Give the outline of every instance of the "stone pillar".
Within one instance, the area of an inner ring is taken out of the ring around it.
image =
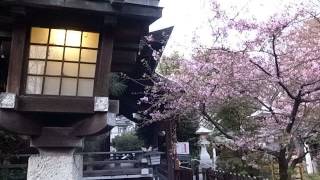
[[[306,153],[305,157],[306,163],[306,169],[308,174],[312,174],[316,173],[316,168],[313,166],[315,165],[312,159],[310,152],[309,146],[306,143],[305,145],[304,150]]]
[[[217,161],[216,148],[217,147],[213,146],[212,155],[212,161],[213,169],[216,170],[217,165]]]
[[[27,180],[82,180],[82,173],[83,163],[81,155],[74,155],[74,150],[58,150],[54,149],[44,150],[40,149],[40,155],[33,155],[29,158],[28,165]]]
[[[211,168],[212,166],[212,159],[211,161],[210,156],[207,150],[206,146],[209,144],[208,141],[201,141],[200,144],[201,144],[200,159],[200,167],[203,168]]]
[[[82,159],[81,155],[73,155],[76,148],[83,148],[83,138],[73,135],[73,129],[70,127],[42,127],[42,132],[40,136],[35,136],[31,138],[30,145],[38,149],[40,155],[34,155],[29,157],[28,164],[27,180],[82,180],[82,167],[83,169]]]

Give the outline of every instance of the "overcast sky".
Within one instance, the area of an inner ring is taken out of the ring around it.
[[[150,31],[152,31],[172,26],[175,27],[165,51],[165,55],[170,55],[172,52],[177,51],[187,56],[191,55],[192,45],[191,41],[195,34],[200,38],[203,44],[210,44],[210,30],[208,24],[208,18],[210,14],[210,0],[160,0],[160,6],[164,7],[162,18],[157,21],[150,26]],[[221,0],[220,4],[222,8],[232,15],[236,12],[240,12],[242,17],[250,18],[254,18],[260,21],[263,21],[267,19],[273,14],[283,11],[286,5],[295,4],[302,2],[306,2],[308,0]]]

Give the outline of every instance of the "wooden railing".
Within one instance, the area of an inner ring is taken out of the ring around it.
[[[27,165],[28,157],[31,155],[13,155],[15,156],[11,156],[7,157],[7,161],[6,159],[3,164],[0,164],[0,180],[25,180],[27,177]]]
[[[87,179],[101,178],[105,179],[126,178],[137,178],[150,177],[150,178],[155,176],[154,168],[160,163],[160,158],[161,152],[154,152],[132,151],[125,151],[123,152],[87,152],[75,153],[78,155],[82,155],[84,160],[83,165],[83,172],[84,180]],[[30,155],[18,155],[16,156],[12,156],[10,163],[6,163],[5,165],[0,165],[0,180],[25,180],[27,173],[27,160]]]
[[[124,178],[131,178],[154,177],[154,171],[153,166],[160,164],[160,158],[161,152],[154,152],[132,151],[125,151],[123,152],[84,152],[79,154],[83,155],[84,161],[84,169],[83,173],[84,179],[101,178],[105,179]]]

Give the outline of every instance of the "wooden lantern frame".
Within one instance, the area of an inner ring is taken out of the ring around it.
[[[111,66],[113,47],[113,38],[112,27],[105,26],[86,28],[85,26],[86,22],[82,22],[84,25],[76,27],[70,27],[74,30],[89,31],[93,31],[100,34],[100,38],[98,50],[98,59],[97,57],[94,85],[93,97],[64,96],[32,95],[25,94],[26,79],[27,75],[27,64],[28,60],[27,56],[30,45],[29,41],[30,37],[30,31],[32,27],[59,28],[69,29],[68,22],[55,22],[54,24],[60,24],[57,26],[52,26],[52,24],[43,22],[43,16],[40,20],[29,23],[26,21],[20,23],[14,27],[12,37],[12,48],[8,76],[8,83],[7,92],[12,93],[17,95],[18,106],[16,106],[16,111],[29,112],[45,112],[68,113],[94,113],[95,97],[108,97],[108,76],[110,72]],[[103,22],[99,23],[103,25]]]

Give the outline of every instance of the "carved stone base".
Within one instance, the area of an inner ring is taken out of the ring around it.
[[[72,135],[73,128],[69,127],[42,127],[42,134],[39,136],[35,136],[31,138],[30,144],[32,147],[41,148],[78,148],[76,147],[82,148],[83,146],[83,138],[82,138]]]
[[[73,155],[73,151],[40,151],[40,155],[34,155],[30,157],[28,163],[28,167],[27,180],[78,180],[82,179],[82,157],[79,155]]]

